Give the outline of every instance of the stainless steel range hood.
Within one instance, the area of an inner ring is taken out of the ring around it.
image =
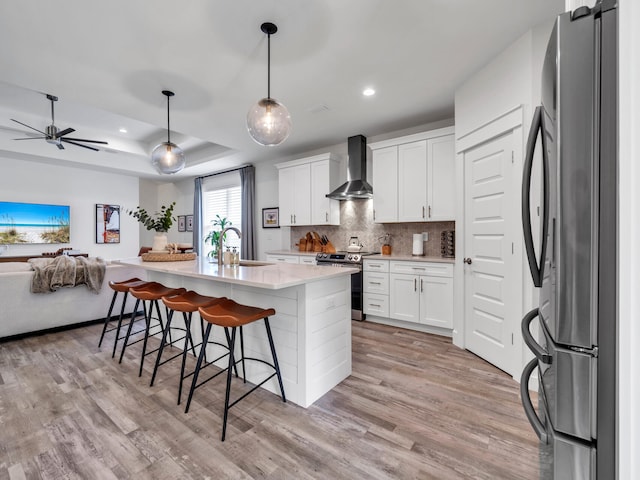
[[[326,197],[339,200],[356,199],[368,199],[373,197],[373,191],[372,186],[366,182],[366,138],[362,135],[348,137],[348,161],[347,165],[348,175],[348,181],[330,193],[326,195]]]

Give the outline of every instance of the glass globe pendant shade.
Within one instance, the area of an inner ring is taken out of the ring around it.
[[[154,148],[151,157],[151,163],[158,172],[162,174],[173,174],[182,170],[185,166],[186,162],[183,150],[175,144],[170,142],[163,142]]]
[[[276,100],[272,98],[263,98],[256,103],[249,111],[247,115],[247,126],[250,136],[259,144],[265,146],[275,146],[280,144],[286,140],[291,132],[292,124],[289,112],[287,108]]]

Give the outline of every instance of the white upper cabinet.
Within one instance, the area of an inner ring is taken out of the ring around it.
[[[311,173],[310,164],[303,164],[280,169],[279,172],[279,194],[280,226],[305,225],[309,225],[311,220],[311,210],[310,185]]]
[[[328,198],[325,196],[339,186],[338,175],[338,161],[326,159],[326,160],[315,161],[311,163],[311,225],[340,225],[340,205],[338,200]]]
[[[374,222],[381,223],[397,222],[398,214],[398,146],[391,146],[389,147],[373,150],[372,163],[372,179],[374,192],[373,197],[373,206]]]
[[[455,220],[455,154],[454,127],[448,127],[427,132],[370,144],[373,154],[373,180],[374,196],[373,201],[374,221],[378,223]]]
[[[455,144],[454,135],[452,134],[427,140],[428,171],[427,175],[428,183],[428,207],[427,216],[429,221],[446,221],[455,219]]]
[[[339,201],[326,198],[326,195],[339,185],[338,171],[339,163],[331,154],[323,154],[312,157],[276,164],[279,175],[279,194],[280,226],[332,225],[340,225],[340,212]]]

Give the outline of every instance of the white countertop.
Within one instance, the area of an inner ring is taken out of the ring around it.
[[[380,255],[376,255],[364,257],[365,260],[376,260],[399,261],[428,262],[437,263],[444,263],[455,264],[455,258],[449,258],[437,256],[423,256],[403,255],[399,254],[385,255],[378,254]]]
[[[312,252],[293,250],[273,250],[271,251],[266,251],[265,254],[270,255],[288,255],[307,256],[311,256],[315,257],[319,252]]]
[[[144,261],[139,257],[115,260],[113,263],[140,267],[150,271],[155,271],[208,280],[268,289],[280,289],[356,273],[358,270],[351,268],[306,265],[279,263],[271,263],[243,260],[248,265],[254,264],[259,266],[241,266],[236,267],[226,266],[219,267],[216,263],[210,263],[207,258],[187,261],[167,262],[154,262]]]
[[[418,256],[397,254],[387,255],[377,254],[363,257],[363,259],[378,260],[416,261],[417,262],[449,263],[451,264],[455,263],[455,258],[448,258],[437,256]],[[295,250],[276,250],[264,252],[265,254],[276,255],[299,255],[316,256],[317,252],[299,252]]]

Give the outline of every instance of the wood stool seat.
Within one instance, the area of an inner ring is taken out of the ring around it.
[[[159,350],[146,351],[149,334],[155,335],[166,330],[162,320],[162,316],[158,302],[162,297],[167,296],[178,295],[186,292],[186,288],[175,288],[167,287],[157,282],[147,282],[146,284],[135,287],[130,287],[129,292],[132,296],[136,298],[136,303],[134,309],[134,313],[128,327],[119,360],[121,364],[127,346],[132,345],[140,341],[144,342],[143,343],[139,372],[139,376],[141,376],[145,357]],[[135,315],[137,315],[138,307],[142,300],[145,321],[144,338],[129,342]],[[158,323],[152,326],[151,323],[154,306],[156,310]],[[159,331],[151,333],[152,327],[160,327]],[[165,308],[165,318],[168,318],[168,309]],[[149,302],[149,308],[147,308],[147,302]]]
[[[125,307],[130,288],[139,287],[143,286],[149,283],[136,277],[125,280],[116,282],[114,281],[109,281],[109,286],[114,292],[112,299],[103,327],[98,346],[100,348],[106,333],[116,330],[116,333],[112,353],[112,358],[114,357],[117,347],[118,341],[124,338],[120,336]],[[108,326],[112,318],[112,312],[119,292],[124,294],[116,327],[108,328]]]
[[[182,360],[179,386],[178,391],[178,404],[181,404],[181,396],[184,380],[194,373],[185,374],[186,357],[189,349],[189,343],[194,356],[196,356],[195,348],[201,345],[204,350],[203,342],[194,345],[191,329],[192,314],[198,311],[198,308],[211,306],[228,299],[225,297],[220,298],[201,295],[194,291],[190,290],[176,295],[163,296],[162,301],[168,309],[168,314],[167,321],[156,359],[150,385],[153,386],[159,366],[164,364],[182,355]],[[183,337],[167,342],[167,337],[172,327],[173,315],[175,311],[182,312],[183,316],[185,334]],[[162,361],[162,355],[167,344],[172,346],[175,342],[184,340],[183,348],[181,352]],[[227,333],[227,345],[214,342],[228,350],[229,338]],[[201,338],[204,338],[204,327],[201,322]],[[228,354],[228,353],[216,359],[219,360]]]
[[[264,309],[240,304],[228,299],[214,305],[199,308],[198,310],[202,319],[207,322],[203,341],[205,345],[213,325],[231,329],[231,337],[229,343],[229,361],[226,369],[227,377],[221,441],[225,440],[227,422],[229,409],[275,376],[277,378],[283,402],[286,402],[282,379],[268,318],[276,313],[273,308]],[[272,368],[273,373],[232,402],[230,402],[232,371],[237,368],[237,363],[241,363],[243,372],[243,382],[246,382],[245,360],[250,360],[262,363]],[[243,334],[243,326],[261,319],[264,321],[273,363],[257,358],[245,356]],[[224,369],[198,384],[198,378],[204,357],[204,347],[200,352],[194,373],[185,411],[187,413],[193,396],[194,390],[226,370]],[[241,357],[236,361],[234,351],[236,334],[238,327],[240,331],[240,347]]]

